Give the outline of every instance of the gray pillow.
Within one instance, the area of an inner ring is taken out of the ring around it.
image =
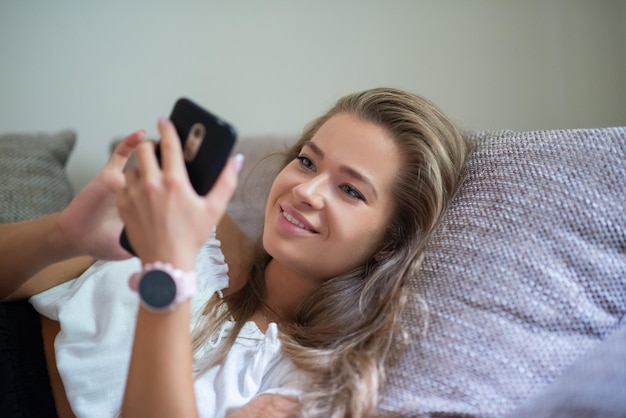
[[[397,362],[390,372],[390,384],[381,400],[381,411],[391,416],[466,416],[499,417],[511,411],[528,398],[541,392],[584,353],[596,346],[617,328],[626,311],[626,128],[524,132],[505,131],[476,133],[472,137],[477,147],[468,164],[465,181],[429,245],[422,268],[411,287],[429,306],[429,327],[422,337],[424,312],[417,303],[411,305],[403,317],[413,342],[408,350],[395,358]]]
[[[73,195],[73,191],[65,171],[65,165],[76,141],[76,134],[71,131],[64,131],[54,134],[10,134],[0,135],[0,223],[15,222],[39,217],[63,209],[69,202]]]
[[[522,407],[515,410],[508,418],[524,418],[531,417],[554,418],[588,418],[592,417],[601,418],[623,418],[626,414],[626,323],[606,340],[576,361],[573,366],[567,369],[546,391],[524,403]]]

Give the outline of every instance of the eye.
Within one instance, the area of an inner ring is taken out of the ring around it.
[[[365,197],[358,190],[352,186],[348,184],[342,186],[342,190],[348,195],[352,198],[353,198],[357,200],[365,201]]]
[[[300,155],[296,157],[299,161],[301,166],[309,170],[315,170],[315,166],[312,160],[306,156],[304,155]]]

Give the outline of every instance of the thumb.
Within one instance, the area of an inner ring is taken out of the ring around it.
[[[238,175],[243,165],[244,157],[242,154],[238,154],[233,157],[231,157],[226,165],[209,193],[204,197],[205,201],[208,205],[210,212],[214,210],[220,212],[215,215],[221,216],[234,192],[237,186],[238,180]]]

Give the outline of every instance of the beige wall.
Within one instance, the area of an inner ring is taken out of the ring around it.
[[[626,0],[383,0],[253,1],[129,1],[91,2],[61,0],[50,2],[0,1],[0,131],[52,131],[68,127],[77,130],[80,139],[67,168],[76,188],[82,187],[105,162],[111,138],[145,127],[154,136],[156,117],[168,114],[175,99],[185,94],[234,123],[242,135],[298,133],[304,123],[327,108],[336,97],[348,91],[382,85],[405,88],[430,97],[470,129],[530,129],[592,127],[626,124]]]

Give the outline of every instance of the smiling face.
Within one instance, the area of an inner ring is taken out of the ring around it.
[[[305,143],[297,158],[290,162],[278,175],[273,183],[267,203],[263,239],[263,245],[274,260],[293,272],[320,282],[346,272],[368,260],[378,249],[394,207],[391,190],[401,164],[401,159],[398,147],[382,128],[369,122],[365,122],[350,114],[339,113],[324,123],[309,142]]]

